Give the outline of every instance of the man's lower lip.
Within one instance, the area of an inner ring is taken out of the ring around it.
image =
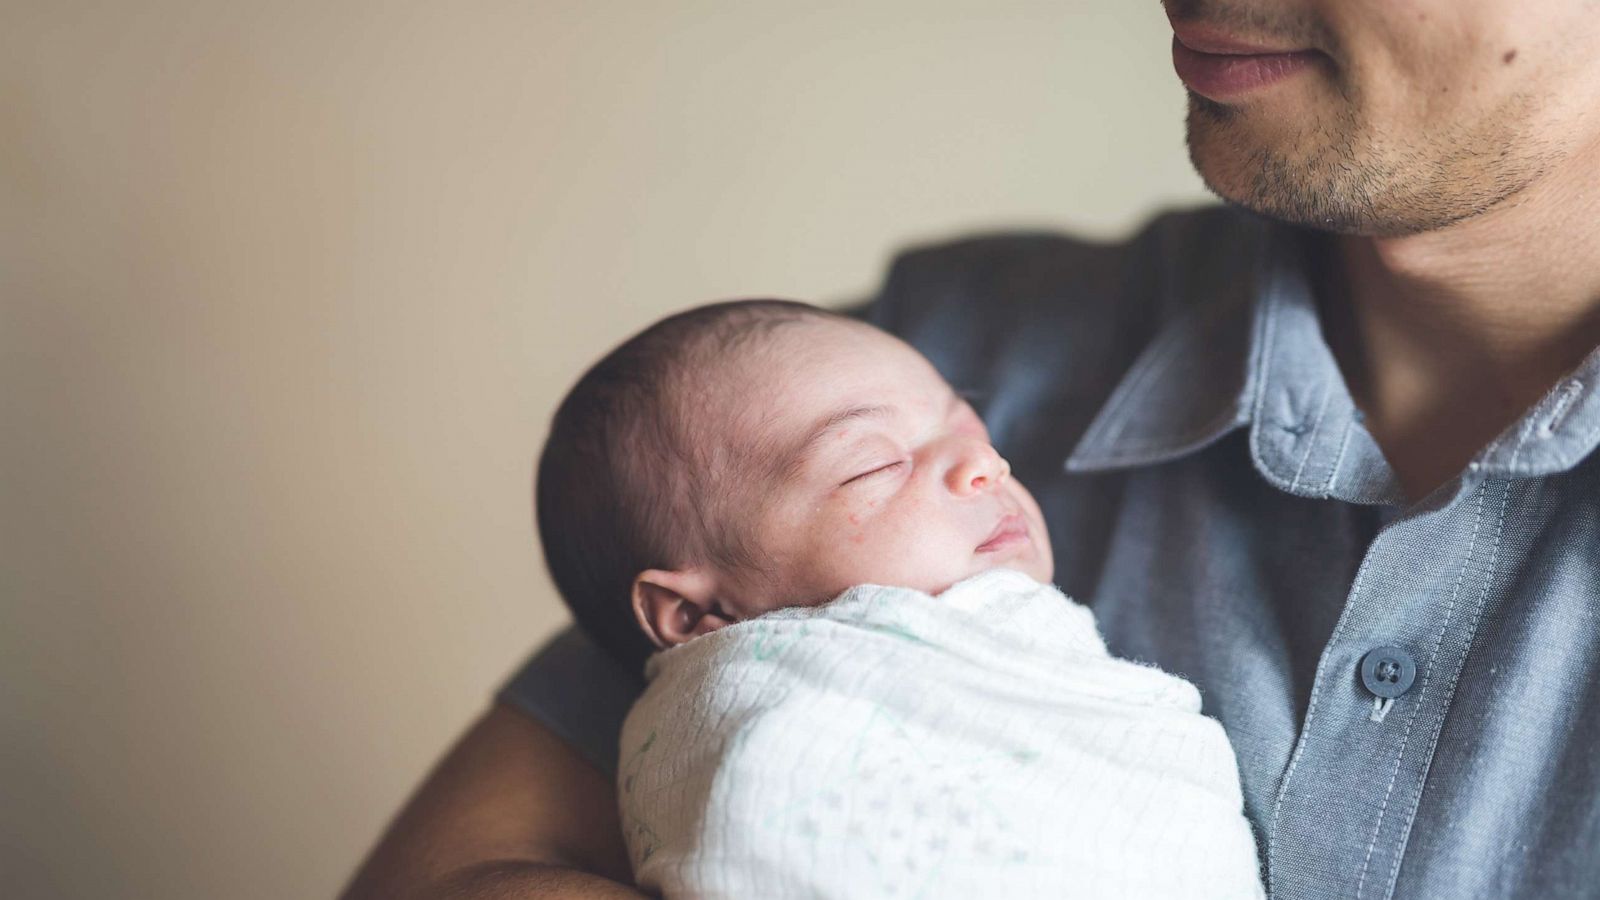
[[[1174,38],[1172,50],[1174,66],[1179,77],[1190,90],[1213,101],[1223,102],[1284,79],[1313,64],[1317,52],[1308,50],[1283,53],[1244,55],[1204,53],[1190,48]]]

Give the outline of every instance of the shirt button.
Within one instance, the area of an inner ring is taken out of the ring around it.
[[[1406,651],[1398,647],[1386,646],[1369,651],[1360,662],[1360,673],[1363,685],[1375,696],[1385,699],[1397,698],[1405,694],[1414,683],[1417,671],[1415,663]]]

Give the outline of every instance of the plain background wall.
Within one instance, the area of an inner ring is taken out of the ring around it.
[[[376,3],[0,0],[0,870],[7,897],[291,898],[334,894],[409,789],[527,651],[566,620],[544,574],[530,519],[531,462],[556,399],[595,355],[663,312],[715,298],[757,294],[835,301],[867,294],[894,247],[975,229],[1043,225],[1109,236],[1164,206],[1204,197],[1182,148],[1183,94],[1169,68],[1169,33],[1157,0],[878,0],[798,3],[776,0]]]

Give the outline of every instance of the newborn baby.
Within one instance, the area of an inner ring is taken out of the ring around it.
[[[982,420],[919,353],[882,331],[821,309],[787,301],[739,301],[698,308],[665,319],[618,347],[583,377],[556,414],[538,472],[537,515],[551,573],[581,626],[614,655],[643,665],[649,686],[624,723],[617,788],[623,826],[638,885],[669,897],[1260,897],[1255,848],[1242,808],[1235,761],[1219,724],[1201,715],[1197,691],[1180,678],[1108,656],[1088,610],[1054,590],[1050,545],[1039,507],[992,446]]]

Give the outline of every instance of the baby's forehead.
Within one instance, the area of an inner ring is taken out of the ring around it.
[[[954,392],[924,356],[897,339],[861,322],[824,320],[775,330],[726,353],[699,372],[700,387],[681,398],[680,412],[694,422],[695,443],[710,453],[726,452],[760,468],[785,463],[797,443],[808,440],[820,429],[836,430],[887,418],[893,412],[936,412],[948,406]]]
[[[908,384],[882,386],[860,381],[843,389],[823,390],[810,397],[792,396],[791,402],[772,403],[750,408],[732,428],[732,436],[743,457],[754,469],[771,477],[786,479],[811,458],[825,456],[830,447],[848,447],[877,433],[891,433],[923,428],[923,423],[942,419],[963,402],[941,379],[918,380]]]

